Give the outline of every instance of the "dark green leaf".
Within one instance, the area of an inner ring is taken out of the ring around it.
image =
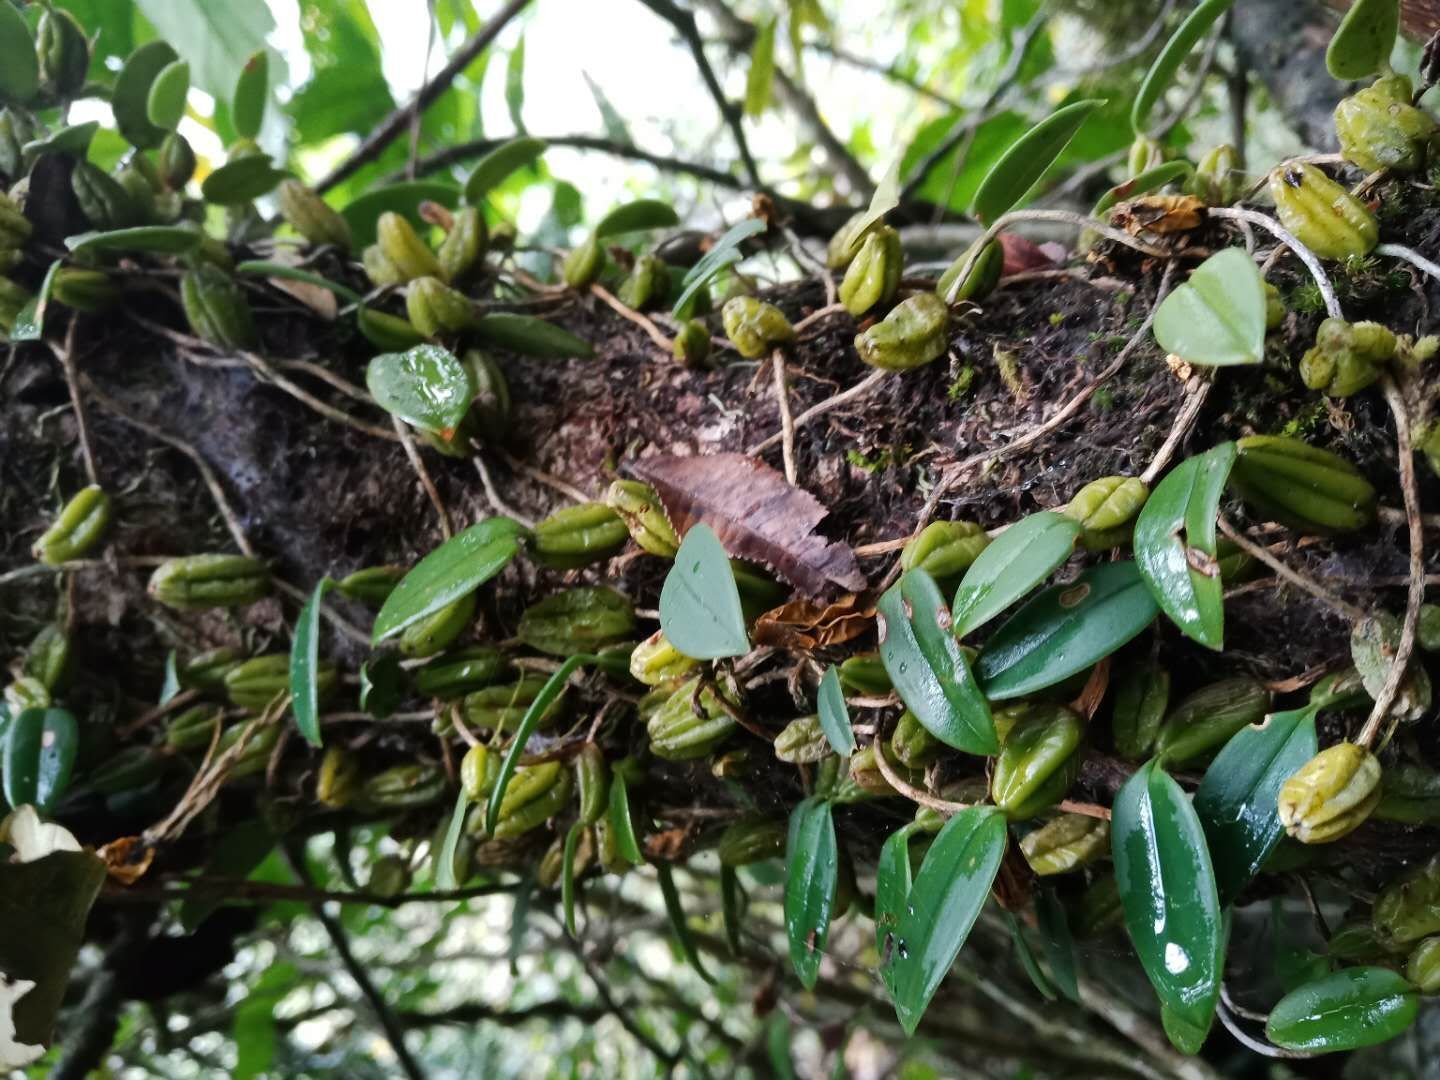
[[[39,86],[38,62],[35,43],[29,27],[20,11],[8,0],[0,0],[0,101],[16,105],[25,105],[35,96]]]
[[[472,328],[473,335],[484,343],[513,351],[520,354],[550,358],[591,358],[596,354],[591,344],[558,326],[533,316],[507,312],[493,312],[479,317]]]
[[[962,638],[988,621],[1035,587],[1072,554],[1076,540],[1082,531],[1080,524],[1072,519],[1050,511],[1043,511],[1028,516],[1005,530],[983,550],[966,572],[956,593],[952,608],[955,636]]]
[[[239,138],[256,139],[262,126],[265,107],[269,91],[269,61],[267,52],[262,49],[249,56],[236,80],[231,102],[231,121]]]
[[[775,40],[778,19],[772,15],[757,27],[751,50],[744,101],[744,113],[751,117],[760,117],[769,107],[775,68]]]
[[[517,131],[523,134],[526,130],[523,119],[523,111],[525,96],[524,76],[525,60],[525,44],[523,35],[510,52],[507,60],[505,86],[505,98],[507,109],[513,125]]]
[[[443,842],[435,861],[436,868],[435,883],[436,888],[442,890],[450,890],[458,888],[462,884],[455,879],[455,856],[463,834],[470,803],[467,790],[461,785],[451,817],[447,826]]]
[[[817,704],[820,724],[832,748],[842,757],[850,757],[856,750],[856,741],[838,674],[834,667],[829,667],[821,680],[817,693]]]
[[[1040,966],[1038,961],[1025,936],[1021,924],[1012,913],[1007,910],[1003,912],[1015,948],[1017,957],[1035,989],[1047,1000],[1052,1001],[1057,999],[1057,990]]]
[[[704,254],[686,274],[682,283],[682,290],[671,312],[678,319],[689,318],[694,297],[721,270],[741,260],[740,245],[746,240],[766,230],[766,222],[757,218],[748,218],[732,227]]]
[[[937,834],[911,887],[888,959],[888,979],[900,1023],[908,1034],[913,1034],[939,985],[949,971],[987,899],[1004,854],[1007,834],[1004,815],[992,807],[972,807],[955,814]]]
[[[422,344],[400,353],[384,353],[373,358],[366,369],[366,386],[376,402],[388,412],[418,428],[445,435],[456,429],[470,407],[475,391],[470,371],[449,351],[438,345]]]
[[[292,701],[291,705],[298,731],[312,746],[320,747],[323,742],[319,728],[318,680],[320,619],[324,594],[335,584],[327,576],[322,578],[301,611],[297,621],[290,655],[289,678]]]
[[[21,711],[9,724],[4,744],[3,783],[5,798],[12,808],[31,803],[42,814],[48,813],[66,789],[78,750],[79,734],[77,720],[68,710],[57,708],[33,708]]]
[[[453,209],[460,202],[460,190],[452,184],[431,180],[414,180],[373,188],[348,203],[339,213],[350,227],[353,247],[358,251],[375,242],[378,219],[383,212],[394,212],[405,216],[416,229],[427,230],[431,227],[421,219],[418,212],[420,202],[431,201]]]
[[[464,197],[467,204],[478,205],[483,202],[488,192],[517,170],[530,165],[537,161],[549,145],[542,139],[527,137],[517,137],[501,144],[490,151],[475,165],[465,183]]]
[[[1098,100],[1082,100],[1062,107],[1033,127],[1007,149],[991,168],[976,193],[973,211],[975,217],[984,224],[991,224],[1018,204],[1060,155],[1093,110],[1104,102]]]
[[[616,235],[659,228],[673,227],[679,223],[679,218],[671,204],[653,199],[640,199],[618,206],[605,215],[595,227],[594,235],[601,239]]]
[[[1287,779],[1316,754],[1318,746],[1313,706],[1269,715],[1260,725],[1243,728],[1228,741],[1208,769],[1194,799],[1194,807],[1205,830],[1222,907],[1233,902],[1263,864],[1285,833],[1277,812],[1279,791]]]
[[[376,618],[371,641],[376,644],[475,590],[505,567],[518,551],[527,530],[513,519],[497,517],[484,520],[460,532],[427,555],[406,575],[389,595]]]
[[[252,260],[239,263],[235,268],[236,273],[256,275],[299,281],[329,290],[348,303],[359,304],[364,299],[361,295],[348,287],[316,273],[279,263],[259,260]]]
[[[144,149],[158,146],[167,134],[166,130],[151,123],[148,116],[148,100],[151,87],[159,72],[179,58],[174,49],[163,40],[155,40],[141,46],[133,52],[125,62],[117,78],[111,96],[111,106],[121,134],[135,146]]]
[[[361,665],[359,673],[359,704],[361,709],[379,721],[392,715],[406,695],[405,676],[399,657],[393,654],[385,654],[372,658]]]
[[[26,303],[16,315],[9,334],[10,341],[17,343],[22,342],[43,340],[43,326],[54,282],[62,264],[62,260],[55,260],[50,266],[42,282],[40,289],[30,301]]]
[[[1172,1010],[1180,1021],[1194,1029],[1208,1030],[1218,1000],[1224,943],[1219,902],[1203,829],[1183,789],[1152,760],[1140,768],[1122,787],[1113,804],[1112,847],[1117,883],[1132,944],[1162,1004]]]
[[[515,903],[510,930],[508,947],[509,965],[512,976],[519,976],[518,961],[523,951],[525,936],[531,904],[535,893],[536,882],[533,875],[525,878],[515,896]]]
[[[722,865],[720,869],[720,886],[722,906],[722,914],[727,942],[732,956],[738,956],[741,948],[741,910],[744,904],[744,893],[734,868]]]
[[[1350,81],[1365,78],[1387,69],[1400,26],[1400,0],[1355,0],[1331,40],[1326,53],[1327,68],[1336,79]]]
[[[1155,105],[1170,86],[1183,63],[1195,46],[1232,4],[1234,0],[1207,0],[1194,9],[1168,40],[1146,74],[1132,107],[1131,121],[1135,134],[1141,135],[1146,133],[1150,115]]]
[[[996,753],[999,747],[989,707],[975,680],[967,659],[951,629],[951,617],[937,585],[929,574],[918,568],[908,572],[878,600],[877,610],[880,657],[897,693],[926,730],[948,746],[981,756]]]
[[[670,863],[660,862],[655,865],[669,921],[685,958],[707,983],[714,983],[714,979],[704,966],[685,917],[679,894],[674,882]]]
[[[909,847],[910,838],[919,826],[912,822],[899,828],[888,837],[882,847],[876,866],[874,921],[877,950],[881,958],[880,974],[887,987],[893,994],[892,969],[885,961],[896,944],[895,938],[912,884],[912,871]]]
[[[206,201],[218,205],[233,205],[247,203],[268,193],[287,176],[287,172],[275,168],[267,155],[256,154],[231,160],[208,175],[201,185],[201,194]]]
[[[993,701],[1019,697],[1059,683],[1115,652],[1146,628],[1159,611],[1134,563],[1128,560],[1095,566],[1081,573],[1072,584],[1055,586],[1038,594],[995,632],[976,660],[975,673],[986,696]]]
[[[31,160],[47,153],[70,154],[78,158],[84,158],[91,142],[99,127],[98,121],[89,121],[63,127],[47,137],[25,143],[22,148],[24,155]]]
[[[138,5],[163,40],[170,42],[178,53],[190,62],[195,75],[196,85],[218,101],[225,101],[236,84],[247,57],[263,48],[267,37],[276,27],[267,4],[217,3],[212,0],[137,0]]]
[[[792,964],[802,984],[809,990],[814,987],[828,934],[838,876],[838,851],[830,801],[813,796],[800,802],[790,814],[786,853],[786,878],[784,894],[785,920]]]
[[[624,774],[618,771],[613,774],[609,792],[608,819],[619,854],[633,865],[638,866],[645,861],[636,835],[628,797],[628,785]]]
[[[1223,644],[1223,589],[1216,558],[1216,523],[1219,501],[1237,452],[1234,442],[1225,442],[1198,456],[1185,460],[1160,482],[1138,515],[1133,536],[1135,562],[1161,609],[1189,638],[1217,651]]]
[[[1406,1030],[1414,1021],[1420,1004],[1416,988],[1397,972],[1381,967],[1344,968],[1286,994],[1271,1010],[1266,1027],[1267,1037],[1278,1046],[1308,1052],[1329,1052],[1351,1050],[1384,1042]]]
[[[659,621],[669,643],[684,656],[705,660],[745,655],[750,647],[737,584],[726,552],[710,527],[698,522],[686,534],[663,584],[659,605]]]
[[[578,842],[585,829],[584,824],[578,820],[572,823],[565,838],[562,855],[562,907],[566,932],[573,939],[577,937],[575,918],[575,862]]]
[[[190,84],[190,66],[185,60],[177,60],[168,65],[159,72],[152,84],[147,99],[147,117],[152,124],[167,131],[175,131],[183,117]]]
[[[91,231],[67,237],[64,244],[71,252],[94,251],[127,251],[166,254],[184,254],[196,249],[204,236],[199,229],[176,226],[139,226],[109,231]]]
[[[1242,247],[1230,247],[1213,254],[1163,300],[1155,315],[1154,332],[1158,344],[1167,351],[1197,365],[1222,366],[1259,363],[1263,355],[1266,315],[1264,283],[1254,262]]]
[[[1035,902],[1037,922],[1050,970],[1050,978],[1058,990],[1071,1001],[1080,1003],[1073,939],[1065,908],[1053,890],[1042,888],[1037,891]]]
[[[263,820],[256,818],[231,825],[224,830],[205,862],[203,874],[210,877],[244,880],[261,865],[276,845],[276,838]],[[222,904],[223,894],[207,890],[194,892],[182,900],[179,907],[180,924],[186,932],[191,932]]]

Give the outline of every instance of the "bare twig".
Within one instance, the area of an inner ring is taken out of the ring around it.
[[[482,453],[478,452],[472,456],[472,462],[480,478],[488,500],[496,513],[513,519],[528,527],[533,527],[534,521],[508,505],[498,492]]]
[[[1217,516],[1217,527],[1243,551],[1270,567],[1279,577],[1315,597],[1353,621],[1361,620],[1368,617],[1368,613],[1331,592],[1317,582],[1288,566],[1269,552],[1266,548],[1253,542],[1235,527],[1223,513]]]
[[[1402,245],[1390,243],[1384,243],[1376,246],[1374,254],[1398,258],[1410,263],[1434,279],[1440,282],[1440,266],[1408,247]]]
[[[882,370],[877,370],[855,385],[820,402],[806,410],[794,418],[793,427],[796,431],[821,415],[864,395],[881,382],[889,373]],[[784,431],[771,436],[749,448],[748,453],[752,455],[758,455],[781,441]]]
[[[51,342],[46,342],[62,367],[71,399],[84,464],[90,484],[98,486],[99,480],[93,445],[78,381],[74,356],[75,336],[78,317],[72,316],[67,329],[63,347]]]
[[[1320,291],[1329,316],[1342,319],[1343,313],[1331,282],[1315,254],[1277,221],[1265,214],[1240,207],[1213,207],[1208,210],[1209,216],[1250,222],[1270,232],[1292,250],[1306,266]]]
[[[443,537],[448,540],[453,534],[449,513],[427,469],[405,424],[397,417],[392,417],[394,430],[405,451],[407,457],[429,499],[437,512]]]
[[[322,401],[280,373],[267,360],[256,353],[246,351],[239,353],[258,377],[274,385],[328,419],[359,431],[365,434],[388,441],[400,441],[398,436],[392,431],[358,419]]]
[[[790,408],[786,374],[784,349],[776,348],[772,355],[775,390],[782,428],[782,456],[787,480],[792,486],[796,485],[798,475],[795,456],[795,426]]]
[[[625,319],[641,327],[658,347],[668,353],[673,349],[673,342],[662,333],[652,320],[625,304],[603,286],[594,282],[590,287],[592,293]]]
[[[1186,398],[1164,442],[1140,478],[1144,484],[1150,487],[1164,470],[1195,422],[1213,385],[1212,379],[1193,375],[1187,388]]]
[[[865,57],[840,48],[829,42],[812,41],[805,44],[806,49],[828,56],[841,63],[875,74],[912,90],[917,94],[957,112],[964,111],[966,107],[962,101],[934,90],[919,79],[909,75],[892,65],[887,66]]]
[[[592,502],[592,497],[567,481],[553,475],[507,453],[502,451],[502,456],[509,467],[535,481],[554,490],[579,503]]]

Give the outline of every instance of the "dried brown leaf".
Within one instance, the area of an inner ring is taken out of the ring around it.
[[[832,604],[822,605],[805,600],[792,601],[759,616],[751,630],[754,643],[790,650],[808,650],[839,645],[854,639],[866,631],[875,617],[874,606],[856,609],[857,596],[851,594]]]

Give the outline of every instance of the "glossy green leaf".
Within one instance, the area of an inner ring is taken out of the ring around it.
[[[881,958],[880,974],[887,988],[893,993],[891,977],[893,969],[885,962],[897,943],[895,938],[913,882],[909,843],[918,826],[911,821],[890,834],[882,846],[876,865],[874,924],[876,936],[876,948]]]
[[[1045,999],[1051,1001],[1058,1000],[1058,991],[1041,967],[1024,933],[1020,923],[1013,913],[1002,909],[1005,921],[1010,932],[1017,958],[1037,992]]]
[[[619,206],[611,210],[595,227],[594,234],[598,239],[632,232],[672,227],[680,223],[672,204],[654,199],[639,199]]]
[[[147,99],[147,117],[150,123],[167,131],[175,131],[183,117],[190,84],[190,66],[185,60],[177,60],[163,68],[152,82]]]
[[[493,516],[462,531],[425,556],[391,591],[376,618],[371,641],[377,644],[475,590],[505,567],[518,551],[527,530],[515,520]]]
[[[739,956],[741,949],[741,912],[746,898],[735,868],[723,865],[720,869],[720,884],[722,915],[727,942],[732,956]]]
[[[148,103],[151,87],[161,71],[178,59],[175,50],[163,40],[157,40],[141,45],[126,59],[116,80],[111,96],[111,105],[120,133],[136,147],[146,149],[158,146],[167,134],[166,130],[155,125],[148,118]]]
[[[572,358],[589,359],[595,355],[593,345],[560,327],[533,316],[507,312],[495,312],[480,316],[470,330],[473,336],[486,344],[503,348],[524,355],[552,358]]]
[[[164,705],[174,698],[181,690],[178,673],[176,650],[172,649],[168,651],[165,663],[162,689],[156,704]]]
[[[1132,107],[1131,121],[1135,134],[1145,134],[1153,108],[1170,86],[1186,58],[1219,18],[1231,7],[1233,0],[1206,0],[1195,8],[1171,36],[1147,72]]]
[[[1070,557],[1082,529],[1078,521],[1050,511],[1043,511],[1028,516],[1005,530],[982,551],[966,572],[957,590],[952,607],[955,636],[961,638],[987,622],[1027,593]]]
[[[71,252],[96,251],[123,251],[165,254],[183,254],[197,249],[203,238],[203,233],[197,229],[178,226],[138,226],[129,228],[106,231],[91,231],[67,237],[64,244]]]
[[[1416,988],[1395,971],[1380,967],[1353,967],[1340,970],[1302,986],[1283,997],[1270,1012],[1265,1034],[1273,1043],[1288,1049],[1310,1052],[1329,1052],[1351,1050],[1384,1042],[1403,1032],[1414,1022],[1420,1006]]]
[[[829,666],[820,682],[817,693],[817,707],[821,727],[832,748],[842,757],[850,757],[856,750],[856,741],[837,670]]]
[[[1190,162],[1183,160],[1173,160],[1144,171],[1110,188],[1097,202],[1091,212],[1092,217],[1103,218],[1106,213],[1120,202],[1133,199],[1171,183],[1180,181],[1193,175],[1194,169]]]
[[[478,205],[482,203],[489,192],[518,169],[534,164],[547,149],[548,144],[541,139],[523,136],[512,139],[497,146],[480,159],[469,174],[464,186],[464,199],[467,204]]]
[[[775,42],[778,19],[773,16],[761,22],[757,28],[752,46],[747,74],[744,102],[744,113],[751,117],[760,117],[770,105],[775,69]]]
[[[278,263],[261,260],[249,260],[236,264],[235,273],[254,275],[298,281],[326,289],[350,304],[359,304],[364,300],[361,295],[348,287],[314,272]]]
[[[975,673],[986,696],[992,701],[1012,699],[1059,683],[1118,650],[1149,626],[1159,611],[1133,561],[1126,561],[1098,565],[1082,572],[1072,584],[1054,586],[1036,595],[992,635],[976,660]]]
[[[562,851],[562,905],[564,924],[567,934],[573,939],[577,937],[575,918],[575,862],[578,843],[585,830],[584,824],[578,820],[573,822],[567,832]]]
[[[750,648],[738,587],[725,549],[709,526],[698,522],[687,532],[663,583],[659,604],[659,621],[668,641],[680,653],[693,659],[708,660],[745,655]]]
[[[55,260],[49,267],[39,290],[31,300],[24,305],[16,315],[9,334],[10,342],[43,341],[43,332],[44,320],[47,313],[54,281],[62,265],[62,260]]]
[[[245,880],[262,864],[276,845],[276,838],[265,820],[252,818],[228,826],[221,834],[204,863],[203,874],[208,877]],[[192,932],[224,902],[224,895],[211,891],[196,892],[183,898],[179,906],[180,924],[187,933]]]
[[[838,877],[839,858],[831,805],[828,800],[812,796],[798,804],[790,815],[786,852],[786,879],[784,893],[784,913],[792,965],[806,989],[814,988],[828,935]]]
[[[44,138],[25,143],[22,148],[23,155],[32,160],[46,153],[70,154],[78,158],[84,158],[99,127],[98,121],[90,121],[63,127]]]
[[[455,879],[455,856],[463,835],[470,804],[468,793],[462,783],[439,853],[435,861],[436,870],[435,883],[437,889],[446,890],[456,889],[462,884]]]
[[[1177,783],[1152,760],[1138,769],[1117,794],[1112,809],[1111,837],[1116,877],[1127,926],[1135,951],[1162,1004],[1174,1011],[1179,1020],[1195,1029],[1208,1029],[1215,1011],[1223,969],[1223,936],[1219,900],[1203,829],[1189,799]]]
[[[318,649],[320,634],[320,619],[324,595],[334,584],[327,576],[322,578],[301,611],[297,621],[290,655],[289,670],[290,691],[292,696],[291,707],[299,733],[313,746],[319,747],[323,743],[319,727],[319,708],[317,679],[319,662]]]
[[[1196,365],[1225,366],[1259,363],[1263,356],[1266,314],[1265,284],[1252,258],[1242,248],[1230,246],[1207,258],[1191,275],[1188,281],[1175,288],[1162,302],[1154,319],[1154,334],[1160,347]]]
[[[378,219],[383,212],[394,212],[406,217],[424,235],[431,227],[419,216],[418,209],[421,202],[430,201],[454,209],[460,202],[461,190],[452,184],[432,180],[414,180],[372,188],[351,201],[339,212],[350,228],[354,250],[359,251],[376,241]]]
[[[358,704],[363,711],[378,720],[383,720],[392,715],[407,695],[406,678],[398,655],[388,653],[373,657],[362,664],[359,670],[359,685]]]
[[[554,701],[563,691],[571,675],[585,664],[594,663],[597,658],[590,654],[577,654],[566,659],[546,681],[521,719],[510,742],[488,799],[486,817],[486,831],[492,835],[499,822],[500,809],[506,790],[525,751],[529,739]]]
[[[1344,81],[1360,80],[1387,69],[1400,27],[1400,0],[1354,0],[1327,48],[1326,62],[1329,72],[1337,79]]]
[[[983,224],[989,225],[1016,206],[1054,163],[1090,115],[1103,101],[1091,99],[1074,102],[1057,110],[1034,126],[1009,147],[991,168],[977,190],[972,213]]]
[[[207,202],[219,205],[234,205],[246,203],[269,193],[288,175],[284,170],[276,169],[267,155],[255,154],[231,160],[209,174],[201,184],[201,194]]]
[[[628,783],[623,773],[617,771],[612,774],[608,804],[608,814],[609,826],[613,832],[618,853],[633,865],[638,867],[645,861],[635,832],[628,794]]]
[[[951,615],[932,576],[919,568],[907,572],[877,602],[879,655],[895,689],[925,729],[946,745],[970,753],[985,755],[996,753],[999,747],[990,710],[951,627]]]
[[[1221,906],[1233,903],[1286,832],[1278,816],[1278,796],[1283,783],[1318,752],[1314,707],[1308,707],[1269,715],[1261,724],[1242,729],[1227,742],[1206,772],[1193,803],[1205,831],[1215,873]]]
[[[31,803],[41,814],[48,813],[67,787],[79,745],[79,728],[73,713],[61,708],[34,708],[21,711],[9,724],[4,743],[3,782],[5,798],[12,808]]]
[[[684,957],[705,981],[713,984],[715,980],[704,966],[685,917],[679,894],[674,882],[670,863],[660,862],[655,865],[668,918]]]
[[[672,309],[672,315],[678,319],[690,318],[695,296],[721,270],[742,260],[740,246],[744,241],[765,231],[767,227],[763,220],[756,218],[748,218],[733,226],[705,253],[685,275],[682,281],[682,290]]]
[[[269,61],[267,52],[262,49],[251,55],[244,65],[236,82],[231,101],[231,121],[239,138],[253,139],[257,138],[263,122],[264,112],[269,91]]]
[[[961,949],[989,894],[1004,854],[1007,835],[1004,815],[992,807],[971,807],[952,816],[936,836],[914,880],[895,933],[895,944],[888,957],[888,979],[898,1018],[907,1034],[913,1034],[930,1002]]]
[[[39,86],[38,58],[34,39],[24,17],[10,0],[0,0],[0,102],[17,105],[27,104],[37,93]]]
[[[447,349],[433,344],[422,344],[400,353],[384,353],[373,358],[366,368],[366,388],[382,408],[415,427],[444,435],[456,429],[470,407],[475,391],[470,371]]]
[[[1037,923],[1049,967],[1050,978],[1058,990],[1069,1000],[1079,1003],[1080,999],[1073,938],[1066,910],[1053,889],[1041,888],[1036,892],[1035,903]]]
[[[1158,484],[1138,515],[1133,535],[1134,560],[1161,609],[1189,638],[1217,651],[1223,644],[1223,589],[1216,557],[1216,524],[1219,502],[1237,452],[1234,442],[1226,442],[1181,463]]]

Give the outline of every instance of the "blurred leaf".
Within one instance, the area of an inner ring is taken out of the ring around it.
[[[235,83],[231,103],[231,120],[236,133],[239,137],[254,140],[262,127],[265,108],[269,93],[269,55],[262,49],[250,56],[243,65]]]
[[[509,312],[491,312],[479,317],[471,327],[472,334],[483,342],[529,356],[588,359],[595,355],[594,346],[553,323],[532,316]]]
[[[267,5],[251,3],[216,3],[211,0],[135,0],[139,7],[165,41],[182,57],[190,62],[197,86],[216,99],[229,98],[247,58],[264,47],[266,39],[276,26]]]
[[[180,692],[180,686],[177,667],[177,652],[172,648],[167,654],[164,670],[164,677],[161,692],[157,704],[164,706]],[[0,725],[0,734],[3,734],[3,725]]]
[[[292,699],[291,707],[296,723],[297,729],[310,745],[319,747],[323,742],[319,727],[319,707],[317,678],[319,661],[318,648],[320,633],[320,618],[324,594],[335,584],[327,577],[322,577],[301,611],[296,623],[289,664],[289,682]]]
[[[1065,907],[1052,888],[1037,889],[1035,903],[1037,924],[1050,968],[1050,976],[1058,990],[1073,1002],[1080,1003],[1074,944]]]
[[[61,153],[70,154],[78,158],[84,158],[91,142],[99,127],[97,120],[63,127],[44,138],[25,143],[22,148],[23,152],[32,159],[46,153]]]
[[[753,42],[747,76],[744,104],[744,114],[753,117],[760,117],[770,105],[775,68],[775,42],[778,19],[772,16],[758,26]]]
[[[1358,80],[1383,71],[1387,67],[1398,34],[1400,22],[1400,0],[1355,0],[1333,36],[1326,52],[1327,68],[1335,78],[1344,81]]]
[[[184,114],[186,101],[190,86],[190,72],[188,62],[178,59],[161,70],[152,84],[147,99],[147,117],[152,124],[167,131],[174,131]]]
[[[679,653],[697,660],[710,660],[744,655],[750,648],[738,587],[726,552],[710,526],[697,522],[686,534],[664,581],[659,602],[659,621],[668,641]]]
[[[1221,16],[1231,7],[1233,0],[1205,0],[1189,14],[1168,40],[1146,74],[1134,101],[1131,114],[1132,128],[1137,135],[1146,133],[1152,109],[1171,84],[1186,58]]]
[[[314,68],[312,77],[296,91],[286,110],[294,119],[296,137],[303,143],[316,143],[343,133],[365,133],[381,118],[395,109],[396,104],[382,70],[376,30],[364,3],[337,5],[310,5],[304,20],[305,40]]]
[[[856,751],[856,741],[837,670],[833,666],[827,668],[817,690],[817,705],[821,726],[832,748],[842,757],[848,757]]]
[[[421,344],[399,353],[385,353],[372,358],[366,369],[366,386],[378,405],[393,415],[416,427],[445,437],[456,429],[469,409],[475,390],[469,370],[448,350],[436,345]]]
[[[722,915],[727,942],[732,956],[739,956],[741,948],[741,911],[744,901],[744,892],[734,868],[722,864],[720,870],[720,884]]]
[[[1176,160],[1167,162],[1144,171],[1110,188],[1096,203],[1091,212],[1092,217],[1103,219],[1108,211],[1120,202],[1135,198],[1171,183],[1186,179],[1194,174],[1194,168],[1189,161]]]
[[[408,693],[405,675],[398,656],[394,654],[383,654],[372,658],[361,664],[359,672],[359,690],[358,703],[361,709],[378,720],[384,720],[393,714]]]
[[[431,201],[453,209],[460,202],[460,190],[451,183],[428,180],[399,182],[374,188],[352,200],[341,209],[340,213],[351,229],[353,248],[358,251],[376,241],[376,225],[381,214],[388,211],[403,214],[416,229],[427,230],[431,227],[419,216],[418,209],[421,202]]]
[[[617,849],[620,855],[636,867],[645,861],[636,836],[628,794],[628,785],[624,774],[616,770],[612,777],[608,801],[608,826],[613,830]]]
[[[575,820],[567,831],[562,852],[562,906],[564,926],[567,933],[572,939],[577,938],[575,916],[575,859],[579,840],[585,830],[583,821]]]
[[[5,798],[13,809],[30,803],[42,814],[49,812],[66,789],[79,747],[79,727],[73,713],[61,708],[30,708],[16,715],[6,729],[3,751],[3,785]]]
[[[730,228],[695,264],[685,275],[681,292],[671,312],[676,319],[689,318],[694,296],[702,288],[721,270],[741,260],[739,248],[744,241],[766,230],[766,222],[757,218],[749,218]]]
[[[287,172],[275,168],[268,155],[258,154],[231,160],[208,175],[201,185],[201,194],[207,202],[228,206],[247,203],[270,192],[287,176]]]
[[[1359,967],[1342,969],[1290,992],[1272,1008],[1266,1026],[1266,1036],[1275,1044],[1289,1049],[1320,1053],[1350,1050],[1381,1043],[1401,1033],[1413,1023],[1420,1007],[1418,991],[1401,974],[1383,967]]]
[[[1074,102],[1058,109],[1035,126],[1008,148],[989,170],[975,195],[974,216],[984,224],[991,224],[1019,203],[1057,158],[1101,101],[1092,99]]]
[[[522,36],[510,53],[506,64],[505,99],[508,112],[516,131],[522,135],[527,131],[523,119],[523,110],[525,95],[524,77],[525,59],[525,42]]]
[[[708,983],[714,984],[715,980],[704,965],[694,942],[673,877],[671,865],[665,862],[655,864],[668,918],[684,957],[702,978]]]
[[[607,138],[622,145],[631,145],[634,141],[623,118],[610,101],[598,83],[587,72],[581,71],[600,114]]]
[[[1166,351],[1194,364],[1213,366],[1258,364],[1263,357],[1266,326],[1266,299],[1263,279],[1251,256],[1242,248],[1229,246],[1209,257],[1163,300],[1155,314],[1154,332],[1157,343]]]
[[[278,278],[297,281],[329,290],[350,304],[359,304],[364,300],[361,295],[348,287],[316,273],[280,263],[269,262],[261,260],[247,260],[236,265],[235,272],[239,274],[261,275],[270,278]]]
[[[434,860],[436,868],[435,883],[436,888],[442,890],[454,890],[462,884],[455,878],[455,860],[456,852],[464,832],[464,828],[470,804],[468,793],[463,783],[457,795],[456,803],[447,827],[442,845]]]
[[[202,876],[245,880],[262,864],[276,845],[276,838],[263,820],[256,818],[229,825],[214,845],[205,861]],[[179,920],[185,933],[191,933],[225,901],[222,893],[197,891],[185,897],[179,904]]]
[[[814,987],[828,934],[838,877],[839,858],[830,801],[813,796],[799,803],[790,814],[786,853],[787,872],[784,894],[784,910],[791,962],[802,984],[809,990]]]
[[[42,341],[44,321],[48,308],[54,280],[62,265],[62,260],[57,260],[51,263],[43,280],[40,289],[30,301],[26,303],[16,315],[9,334],[10,342]]]
[[[595,227],[594,234],[597,238],[606,238],[627,233],[675,226],[679,224],[679,218],[671,204],[657,199],[638,199],[618,206],[607,213]]]
[[[151,88],[158,74],[178,58],[175,51],[167,41],[156,40],[141,46],[127,58],[117,78],[111,99],[112,110],[120,133],[134,145],[143,149],[158,146],[167,132],[150,122],[148,114],[148,101]]]
[[[89,35],[94,36],[88,79],[92,81],[110,81],[114,70],[106,62],[111,59],[123,60],[136,46],[133,24],[136,17],[132,0],[60,0],[55,6],[73,13]]]
[[[34,37],[23,16],[10,0],[0,0],[0,102],[22,106],[35,97],[39,87],[39,69]]]
[[[964,166],[951,191],[951,179],[956,158],[964,147],[958,147],[934,166],[917,192],[918,198],[937,203],[949,197],[948,208],[959,211],[968,210],[985,175],[1004,152],[1029,127],[1026,119],[1016,111],[1004,111],[986,120],[977,127],[964,158]],[[962,118],[963,114],[949,114],[923,125],[906,149],[901,161],[900,171],[903,176],[912,176],[922,159],[942,143]]]
[[[65,238],[65,245],[71,252],[94,251],[126,251],[168,254],[185,254],[195,249],[204,237],[199,229],[176,226],[138,226],[130,228],[107,231],[92,231]]]
[[[486,154],[474,167],[465,183],[464,196],[467,204],[480,205],[489,191],[512,173],[537,161],[548,147],[544,140],[527,137],[518,137],[502,143]]]
[[[1048,1001],[1057,1000],[1058,995],[1055,987],[1042,969],[1023,931],[1021,924],[1012,913],[1007,910],[1003,913],[1014,944],[1017,957],[1035,989]]]

